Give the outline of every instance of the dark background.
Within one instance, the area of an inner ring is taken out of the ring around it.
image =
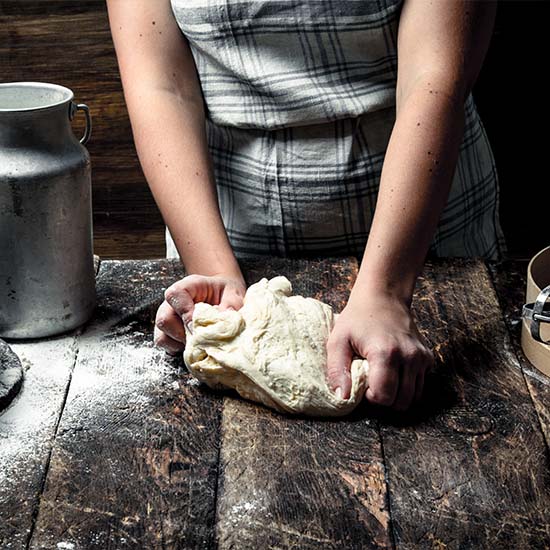
[[[140,169],[132,142],[131,131],[123,99],[104,0],[0,0],[0,81],[37,80],[62,84],[74,90],[77,101],[89,103],[94,121],[94,130],[88,148],[92,157],[93,176],[94,230],[95,252],[105,258],[137,258],[160,257],[164,256],[164,236],[162,220],[154,203]],[[511,257],[528,258],[550,243],[545,227],[545,204],[547,188],[546,161],[550,156],[546,134],[550,112],[546,81],[550,3],[546,0],[500,0],[494,33],[484,66],[474,90],[474,96],[495,155],[501,188],[500,216]],[[74,122],[77,135],[82,131],[82,120]]]
[[[547,86],[550,52],[548,26],[550,14],[550,2],[541,0],[502,0],[498,4],[494,33],[484,66],[474,89],[474,97],[487,132],[495,157],[500,181],[501,193],[500,216],[511,256],[527,258],[550,244],[550,236],[545,219],[545,203],[550,185],[547,173],[547,161],[550,157],[549,141],[546,134],[550,120],[550,99]]]

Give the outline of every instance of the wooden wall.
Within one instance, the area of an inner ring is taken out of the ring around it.
[[[92,157],[95,252],[106,258],[148,258],[164,256],[164,240],[162,220],[149,191],[136,157],[109,30],[104,0],[0,0],[0,81],[38,80],[62,84],[74,89],[77,101],[90,105],[94,123],[93,135],[88,147]],[[543,25],[548,21],[550,3],[542,0],[501,0],[494,35],[484,68],[474,91],[476,100],[494,150],[501,183],[501,216],[511,255],[527,257],[549,244],[542,214],[538,214],[535,207],[542,201],[533,197],[535,186],[547,185],[545,166],[547,141],[543,135],[549,121],[548,99],[542,83],[545,55],[548,51]],[[75,120],[75,132],[81,132],[83,123]],[[537,130],[543,130],[540,138],[534,137]]]
[[[137,160],[121,86],[104,0],[0,0],[0,82],[31,80],[51,82],[67,86],[74,91],[76,100],[89,104],[93,121],[93,135],[87,146],[92,157],[95,252],[105,258],[148,258],[164,256],[164,240],[162,220],[150,193]],[[74,121],[75,132],[81,136],[83,119]]]

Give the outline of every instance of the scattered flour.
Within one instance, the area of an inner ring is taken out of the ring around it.
[[[113,411],[130,408],[139,410],[149,402],[153,393],[179,390],[177,379],[181,374],[166,353],[153,345],[152,336],[130,329],[105,336],[105,327],[96,327],[78,338],[78,357],[76,358],[77,336],[68,336],[28,343],[10,345],[24,364],[30,365],[25,375],[25,380],[19,395],[0,417],[0,488],[7,491],[16,490],[19,483],[26,483],[28,469],[42,467],[52,445],[52,439],[58,420],[58,412],[62,405],[69,380],[70,385],[60,427],[105,426],[105,420]],[[77,358],[77,372],[72,372]]]
[[[247,512],[254,509],[256,507],[256,503],[252,502],[243,502],[245,503],[233,505],[231,509],[231,513],[235,515],[239,514],[242,515]]]
[[[10,344],[23,363],[33,365],[26,372],[23,387],[14,401],[0,417],[0,487],[7,491],[16,482],[21,468],[36,467],[36,462],[40,463],[41,449],[48,453],[51,446],[50,434],[53,433],[57,419],[56,412],[61,405],[65,388],[70,376],[70,372],[74,363],[75,338],[70,336],[34,343],[14,343]]]
[[[222,530],[227,529],[238,529],[242,526],[247,526],[258,518],[268,518],[272,517],[268,504],[271,500],[271,495],[262,490],[253,490],[250,495],[251,499],[249,500],[238,502],[230,507],[224,515],[226,524],[220,527]]]
[[[234,505],[231,508],[229,517],[232,524],[235,526],[240,523],[244,522],[248,523],[247,517],[250,512],[256,508],[256,504],[252,502],[245,502],[245,503]]]

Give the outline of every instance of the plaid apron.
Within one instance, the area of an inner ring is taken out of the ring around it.
[[[373,216],[385,152],[395,120],[395,93],[397,74],[397,30],[402,0],[172,0],[173,13],[190,46],[199,76],[205,104],[207,137],[215,174],[220,210],[233,250],[238,258],[254,255],[298,257],[362,255]],[[499,219],[499,186],[493,156],[471,94],[465,102],[465,129],[451,191],[428,253],[433,256],[477,256],[499,260],[507,250]],[[167,255],[174,258],[178,254],[167,231]]]

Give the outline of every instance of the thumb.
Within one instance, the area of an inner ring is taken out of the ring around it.
[[[341,399],[348,399],[351,391],[351,386],[350,367],[353,355],[350,344],[346,338],[341,338],[329,337],[327,344],[327,377],[329,385]]]

